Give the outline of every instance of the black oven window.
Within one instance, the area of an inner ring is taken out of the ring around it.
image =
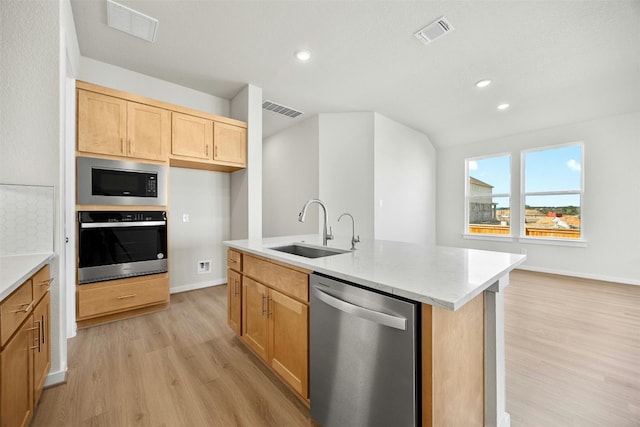
[[[144,261],[166,258],[167,254],[166,241],[166,226],[160,227],[146,227],[98,228],[82,229],[80,233],[79,268]]]

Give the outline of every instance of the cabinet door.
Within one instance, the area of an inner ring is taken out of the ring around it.
[[[234,163],[242,166],[246,165],[246,146],[247,134],[246,129],[241,127],[219,122],[214,122],[214,153],[213,160]]]
[[[29,317],[16,334],[8,343],[0,355],[0,399],[0,427],[20,427],[29,425],[33,410],[33,385],[32,373],[33,353],[31,349],[34,335],[32,330],[33,318]]]
[[[231,328],[237,335],[241,335],[241,313],[242,301],[241,296],[242,292],[242,276],[237,272],[229,269],[228,272],[228,323]]]
[[[132,102],[128,102],[127,107],[128,114],[127,118],[128,122],[127,133],[127,156],[143,159],[167,161],[167,147],[171,136],[170,127],[170,112],[164,109],[142,104]]]
[[[269,361],[272,368],[304,398],[308,398],[308,306],[276,291],[270,290],[269,309],[270,348]]]
[[[250,347],[261,357],[267,361],[268,331],[268,318],[266,317],[267,307],[268,289],[259,283],[246,277],[243,278],[242,303],[242,337],[246,344]]]
[[[33,345],[34,349],[34,359],[33,363],[34,369],[34,407],[40,396],[51,365],[50,344],[50,293],[48,292],[38,304],[34,310],[33,314],[34,318],[33,325],[35,329]]]
[[[213,121],[202,118],[174,112],[172,112],[172,129],[171,152],[174,155],[189,157],[197,159],[210,160],[212,156],[213,132]]]
[[[127,125],[127,102],[121,99],[82,90],[78,90],[78,151],[101,154],[125,156],[125,141]]]

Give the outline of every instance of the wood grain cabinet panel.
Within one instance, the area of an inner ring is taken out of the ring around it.
[[[203,160],[211,160],[213,149],[213,121],[199,117],[175,112],[172,112],[172,127],[171,154],[175,156],[183,156],[189,158]]]
[[[78,142],[77,149],[82,152],[118,156],[125,156],[125,139],[127,135],[127,101],[110,96],[78,89],[77,94],[77,120]]]
[[[18,328],[31,313],[34,303],[32,292],[31,278],[24,283],[15,291],[0,303],[0,318],[1,322],[0,327],[0,345],[4,346]]]
[[[243,279],[242,304],[242,340],[260,357],[266,361],[268,356],[268,319],[266,316],[266,312],[268,293],[267,287],[245,276]]]
[[[214,154],[213,159],[217,161],[232,163],[236,164],[242,167],[246,166],[247,150],[247,132],[246,128],[220,122],[214,122],[214,133],[213,137],[214,145]]]
[[[128,102],[127,107],[127,116],[128,120],[127,133],[127,141],[128,145],[127,156],[143,159],[163,161],[167,161],[168,156],[167,151],[171,135],[171,125],[170,112],[164,109],[142,104],[132,102]]]
[[[28,426],[32,415],[34,406],[33,395],[33,353],[31,349],[33,341],[33,317],[29,316],[29,320],[24,323],[14,337],[9,341],[0,354],[0,427],[21,427]]]
[[[51,281],[50,276],[50,269],[48,264],[42,268],[33,276],[32,281],[33,297],[34,301],[38,302],[49,290]]]
[[[290,386],[304,398],[308,398],[308,345],[309,341],[308,328],[308,305],[299,302],[276,291],[272,290],[269,297],[269,310],[268,315],[270,326],[269,364]]]
[[[171,122],[170,111],[165,109],[86,90],[78,89],[78,107],[77,126],[78,130],[77,145],[78,152],[167,162],[168,158],[167,148],[171,137]]]
[[[134,279],[130,282],[125,281],[117,284],[111,283],[99,283],[91,285],[78,285],[78,319],[82,320],[107,314],[125,311],[134,308],[162,303],[169,301],[169,282],[167,277],[160,279]]]
[[[228,315],[231,320],[235,315],[236,305],[234,291],[234,280],[242,280],[241,304],[241,340],[252,350],[287,384],[307,403],[309,398],[309,328],[308,275],[307,271],[235,251],[228,250],[229,285]],[[235,322],[229,321],[230,327],[235,331]]]
[[[39,399],[43,389],[45,381],[49,372],[51,365],[50,336],[50,294],[48,291],[33,311],[33,326],[34,330],[33,345],[32,344],[34,359],[33,363],[34,369],[33,373],[34,377],[33,383],[34,391],[34,407]]]
[[[241,324],[242,312],[242,278],[241,274],[228,268],[228,279],[227,283],[228,287],[228,323],[232,330],[238,335],[242,334]]]

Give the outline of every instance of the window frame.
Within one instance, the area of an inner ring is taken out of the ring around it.
[[[512,241],[515,236],[513,230],[513,218],[511,214],[513,210],[513,187],[512,183],[513,179],[513,154],[509,151],[487,155],[465,158],[464,205],[464,222],[463,237],[468,239],[489,240]],[[500,197],[508,199],[510,213],[509,230],[509,234],[490,234],[472,233],[469,231],[470,223],[470,201],[472,197],[487,197],[486,195],[478,196],[470,196],[470,179],[469,162],[500,157],[508,157],[509,169],[509,179],[508,186],[510,193],[501,193],[491,194],[491,198]]]
[[[531,243],[572,246],[586,246],[584,213],[583,209],[585,197],[585,145],[583,141],[575,141],[575,142],[556,144],[520,150],[520,218],[519,235],[518,240],[523,243]],[[528,153],[544,151],[573,146],[580,146],[580,152],[581,156],[580,161],[581,168],[580,177],[580,190],[569,190],[539,191],[525,192],[525,180],[526,168],[525,157]],[[569,238],[536,236],[526,236],[526,202],[527,196],[553,196],[555,195],[578,195],[580,200],[580,238]]]

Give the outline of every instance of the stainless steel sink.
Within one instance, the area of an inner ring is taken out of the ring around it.
[[[349,250],[338,249],[334,248],[312,246],[295,243],[290,245],[268,248],[270,249],[291,254],[308,258],[320,258],[350,252]]]

